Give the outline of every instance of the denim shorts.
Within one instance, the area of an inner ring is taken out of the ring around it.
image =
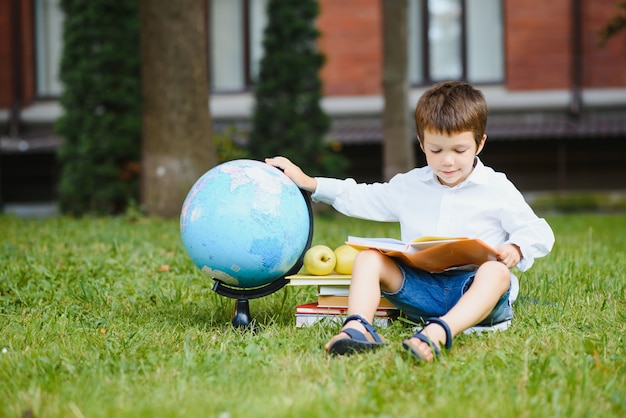
[[[403,282],[401,288],[394,293],[382,292],[383,296],[401,310],[403,314],[413,321],[420,322],[431,317],[439,317],[445,314],[453,307],[472,284],[476,271],[458,270],[450,270],[439,273],[430,273],[397,263],[403,274]],[[491,326],[512,319],[513,313],[509,299],[511,287],[507,292],[502,296],[490,314],[477,325],[484,326]]]

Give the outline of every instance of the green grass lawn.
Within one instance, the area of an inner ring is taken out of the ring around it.
[[[190,262],[181,244],[177,220],[111,218],[26,220],[0,216],[0,417],[386,417],[417,416],[442,417],[626,417],[626,215],[557,215],[548,217],[558,239],[552,253],[520,276],[522,298],[516,303],[514,325],[506,332],[457,336],[452,351],[435,364],[417,365],[401,351],[401,342],[412,330],[398,321],[381,332],[391,344],[376,353],[329,359],[322,346],[339,328],[335,325],[294,328],[293,306],[314,300],[315,290],[309,287],[287,287],[267,297],[250,301],[251,313],[261,327],[257,334],[239,332],[229,325],[235,301],[214,294],[211,281]],[[328,215],[316,215],[314,242],[338,247],[348,235],[398,236],[397,226],[359,221]]]

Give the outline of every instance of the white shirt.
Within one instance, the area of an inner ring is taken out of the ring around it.
[[[530,268],[535,259],[548,254],[554,244],[554,235],[546,221],[535,214],[516,187],[503,175],[486,166],[477,158],[475,168],[465,181],[452,188],[442,185],[429,167],[416,168],[406,173],[396,175],[388,183],[359,184],[353,179],[342,180],[327,178],[317,178],[317,187],[312,196],[313,200],[329,204],[345,215],[369,220],[400,223],[401,239],[406,242],[422,236],[464,237],[479,238],[496,249],[506,242],[518,245],[523,256],[517,266],[522,272]]]

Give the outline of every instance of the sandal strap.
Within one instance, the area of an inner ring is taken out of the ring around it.
[[[373,337],[375,342],[380,343],[383,341],[378,334],[375,328],[365,319],[362,316],[354,314],[356,315],[351,315],[347,317],[344,321],[343,325],[344,325],[353,320],[356,320],[362,324],[370,335]],[[344,329],[343,332],[347,332]]]
[[[431,349],[435,354],[437,356],[441,355],[440,354],[440,350],[438,346],[431,340],[425,335],[419,332],[412,336],[412,338],[418,339],[423,342],[429,345]],[[418,357],[422,357],[420,356],[418,355]]]
[[[440,326],[444,329],[446,337],[445,348],[450,351],[452,344],[452,334],[450,329],[447,323],[439,318],[434,317],[426,320],[424,327],[425,327],[430,324],[436,324]]]

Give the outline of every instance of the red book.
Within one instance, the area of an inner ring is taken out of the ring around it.
[[[317,302],[308,303],[296,306],[296,315],[328,315],[347,316],[347,308],[335,307],[320,307]],[[383,317],[396,316],[399,312],[397,308],[391,308],[379,307],[376,312],[375,316],[379,317]]]

